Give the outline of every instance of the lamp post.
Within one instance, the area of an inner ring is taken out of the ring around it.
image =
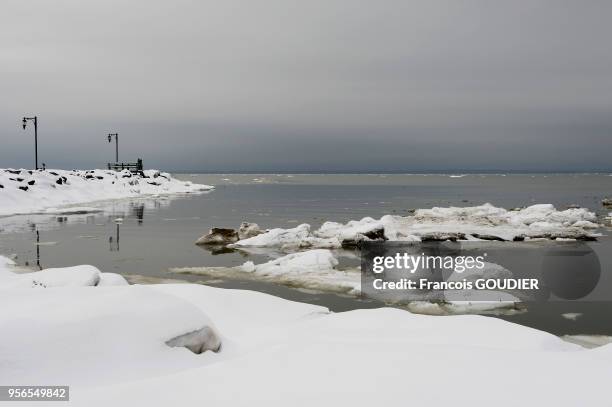
[[[108,136],[108,142],[111,143],[113,137],[115,138],[116,144],[116,163],[120,162],[119,161],[118,156],[118,133],[109,133]]]
[[[27,121],[33,121],[34,125],[35,145],[35,169],[38,170],[38,162],[37,141],[37,116],[33,116],[35,117],[23,117],[22,124],[24,131],[26,128]]]

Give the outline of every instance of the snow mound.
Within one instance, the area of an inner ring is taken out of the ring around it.
[[[129,171],[91,170],[87,171],[75,170],[26,170],[0,169],[0,216],[41,212],[56,214],[79,214],[91,212],[96,208],[76,207],[64,209],[59,207],[94,201],[154,195],[154,196],[173,194],[192,193],[211,190],[213,186],[196,184],[189,181],[181,181],[174,178],[169,174],[154,170],[147,170],[140,174],[133,174]]]
[[[128,285],[127,281],[121,275],[114,273],[102,273],[96,267],[89,265],[82,265],[70,267],[56,268],[50,268],[35,272],[19,273],[16,272],[15,263],[6,257],[0,256],[0,290],[14,289],[19,288],[43,288],[66,287],[91,286],[107,286]]]
[[[257,236],[235,242],[232,247],[335,248],[365,240],[419,241],[433,239],[437,240],[443,235],[464,237],[469,240],[521,240],[533,238],[547,238],[594,239],[597,235],[592,233],[592,229],[598,228],[596,215],[584,208],[575,208],[559,211],[551,204],[541,204],[511,211],[488,204],[478,206],[419,209],[411,216],[398,216],[386,215],[377,220],[369,217],[344,223],[326,222],[317,230],[312,232],[309,224],[303,224],[291,229],[273,229]]]
[[[262,301],[251,293],[188,285],[159,287],[166,292],[197,302],[216,321],[224,321],[222,331],[230,333],[239,357],[229,357],[219,362],[167,376],[107,386],[84,389],[79,388],[82,404],[106,406],[128,401],[136,403],[146,394],[148,406],[161,406],[178,403],[193,405],[213,402],[217,406],[243,406],[252,405],[285,406],[295,403],[296,394],[303,394],[307,383],[308,404],[369,406],[409,398],[412,405],[488,406],[493,399],[499,406],[533,405],[599,405],[609,399],[608,385],[612,352],[605,349],[585,350],[547,333],[492,318],[473,316],[436,317],[416,315],[400,310],[387,308],[326,314],[319,313],[273,326],[260,319],[273,309],[277,313],[288,309],[292,310],[297,304],[278,299],[274,309],[272,301]],[[369,385],[360,385],[366,372],[375,372],[377,381]],[[414,373],[409,375],[410,391],[406,393],[406,366]],[[466,392],[466,386],[476,382],[478,391]],[[193,391],[206,383],[207,392]],[[522,390],[508,392],[514,385]],[[378,384],[384,383],[384,392]]]
[[[0,323],[3,335],[0,356],[4,366],[0,371],[0,382],[15,385],[22,383],[61,383],[95,385],[154,377],[202,365],[211,359],[199,360],[188,349],[171,347],[165,343],[185,334],[207,328],[209,342],[193,342],[194,347],[213,349],[218,348],[220,337],[216,329],[204,312],[188,302],[174,296],[157,291],[147,286],[118,286],[92,289],[85,287],[68,287],[52,290],[32,290],[16,289],[3,291],[0,297],[0,308],[12,311],[0,313]],[[177,343],[176,346],[186,346],[193,343]]]
[[[484,406],[495,400],[498,405],[602,405],[609,397],[607,390],[612,360],[612,344],[588,350],[547,333],[497,319],[478,316],[431,317],[390,308],[331,313],[326,308],[294,302],[252,291],[222,289],[192,284],[148,286],[67,287],[50,290],[15,289],[2,291],[0,306],[0,325],[2,332],[0,382],[7,385],[70,383],[72,406],[138,405],[145,397],[149,406],[214,404],[219,406],[256,405],[285,406],[295,402],[295,395],[303,393],[304,383],[308,383],[308,403],[327,405],[331,402],[365,406],[396,401],[406,396],[406,367],[417,373],[410,376],[410,401],[417,405],[430,405],[434,393],[436,404]],[[263,264],[261,269],[276,276],[276,267],[317,272],[337,265],[326,251],[313,250],[303,257],[294,256]],[[364,366],[386,384],[382,394],[379,386],[354,386],[363,381]],[[478,391],[466,394],[466,381],[462,377],[478,383]],[[0,257],[3,267],[13,267],[11,260]],[[242,274],[258,273],[255,264]],[[191,351],[216,350],[222,340],[220,353]],[[205,383],[206,391],[194,391]],[[516,386],[522,391],[507,393]],[[502,369],[500,374],[491,374],[496,368]]]
[[[112,286],[129,285],[128,281],[121,275],[116,273],[100,273],[100,277],[97,286]]]

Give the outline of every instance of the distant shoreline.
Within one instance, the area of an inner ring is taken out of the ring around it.
[[[497,171],[493,170],[489,171],[402,171],[364,171],[360,172],[354,171],[292,171],[201,171],[197,170],[193,171],[185,170],[163,170],[173,174],[209,174],[222,175],[226,174],[237,175],[274,175],[278,174],[287,175],[448,175],[545,175],[612,175],[612,170],[603,171]]]

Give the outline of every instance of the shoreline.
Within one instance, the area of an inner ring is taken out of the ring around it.
[[[190,181],[184,181],[174,178],[168,173],[164,173],[157,170],[146,170],[139,174],[132,173],[127,170],[120,171],[102,170],[66,170],[48,169],[44,170],[6,169],[0,169],[0,217],[44,213],[53,209],[123,198],[147,197],[204,192],[213,190],[215,186],[200,184],[194,184]]]

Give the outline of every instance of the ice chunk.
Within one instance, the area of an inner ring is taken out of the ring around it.
[[[169,271],[177,273],[205,275],[215,277],[246,278],[262,280],[290,286],[317,290],[353,294],[359,294],[361,279],[359,269],[337,270],[338,261],[330,250],[320,249],[315,249],[302,252],[290,254],[256,266],[251,260],[238,267],[197,267],[173,268]]]

